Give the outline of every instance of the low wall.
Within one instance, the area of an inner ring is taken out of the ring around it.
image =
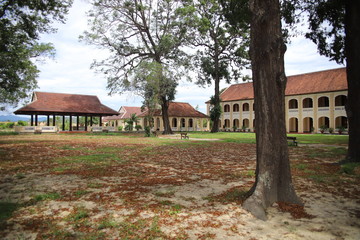
[[[37,132],[46,133],[53,133],[58,132],[58,128],[55,126],[15,126],[15,132],[22,133],[33,133]]]

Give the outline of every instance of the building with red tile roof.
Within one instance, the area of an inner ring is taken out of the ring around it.
[[[303,74],[288,76],[285,94],[286,120],[288,132],[309,132],[313,131],[317,132],[326,127],[334,129],[341,127],[347,127],[347,119],[344,105],[346,101],[347,91],[346,68],[333,69]],[[223,112],[220,123],[220,128],[229,130],[235,128],[253,129],[255,125],[254,102],[254,98],[253,83],[248,83],[234,84],[229,87],[220,95]],[[209,102],[207,102],[207,108],[209,114]]]
[[[173,131],[198,131],[207,130],[209,121],[208,122],[209,116],[198,111],[192,107],[189,103],[177,102],[169,102],[168,114],[170,123]],[[116,127],[121,126],[125,127],[125,120],[130,118],[131,114],[135,113],[139,120],[138,123],[143,128],[148,125],[147,117],[149,112],[146,110],[142,112],[140,107],[121,107],[119,111],[120,115],[116,116],[106,117],[106,121],[108,122],[108,125]],[[160,108],[155,111],[153,116],[154,120],[154,130],[163,131],[164,127],[162,117],[162,112]],[[205,123],[206,126],[204,126],[204,121]]]
[[[53,116],[53,125],[55,125],[55,116],[63,116],[63,131],[64,129],[64,120],[65,116],[69,116],[75,116],[79,119],[79,116],[84,116],[86,121],[85,128],[87,131],[87,117],[90,117],[90,125],[92,125],[92,117],[99,117],[101,126],[101,117],[105,116],[114,115],[118,115],[118,112],[106,106],[101,103],[97,96],[91,95],[70,94],[62,93],[34,92],[33,94],[31,103],[30,103],[14,112],[16,114],[27,115],[31,115],[31,127],[34,123],[34,115],[35,117],[35,127],[38,123],[37,119],[39,115],[44,115],[48,117],[47,123],[48,127],[50,124],[49,120],[49,116]],[[72,121],[72,117],[70,117],[70,122]],[[77,122],[77,130],[78,128],[78,121]],[[71,127],[70,131],[73,129]]]

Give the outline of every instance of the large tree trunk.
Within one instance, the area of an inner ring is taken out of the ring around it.
[[[298,204],[302,204],[294,191],[291,176],[286,135],[285,116],[285,97],[286,77],[284,71],[284,55],[286,48],[282,37],[280,17],[279,0],[250,0],[250,7],[252,12],[251,29],[251,55],[255,102],[256,104],[255,112],[257,160],[256,181],[249,198],[244,202],[243,207],[250,212],[256,217],[261,219],[266,220],[266,208],[278,201]]]
[[[215,106],[219,105],[220,107],[220,88],[219,83],[220,85],[220,81],[217,77],[217,79],[215,79],[215,89],[214,100],[215,100],[214,104]],[[219,123],[221,114],[213,120],[213,124],[212,126],[211,133],[214,133],[219,132]]]
[[[168,113],[169,101],[165,99],[167,98],[162,98],[161,109],[162,107],[162,117],[164,125],[164,129],[163,134],[173,134],[170,124]]]
[[[360,162],[360,113],[359,109],[360,103],[360,69],[359,65],[360,61],[360,49],[358,45],[360,42],[360,1],[346,1],[345,10],[346,14],[345,21],[345,29],[346,33],[345,46],[347,65],[348,96],[347,101],[346,108],[348,120],[349,141],[348,148],[348,153],[346,161],[353,162]]]

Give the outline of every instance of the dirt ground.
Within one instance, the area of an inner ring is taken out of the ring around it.
[[[268,221],[260,221],[241,208],[242,198],[254,182],[255,154],[255,145],[232,143],[217,141],[193,141],[174,139],[162,139],[131,137],[55,134],[57,135],[24,135],[0,137],[0,203],[3,211],[13,207],[12,216],[0,222],[0,239],[250,239],[312,239],[321,240],[360,239],[360,179],[359,166],[350,173],[334,163],[343,158],[346,151],[343,147],[306,146],[290,147],[290,158],[294,184],[297,192],[305,204],[304,208],[282,203],[276,203],[267,211]]]

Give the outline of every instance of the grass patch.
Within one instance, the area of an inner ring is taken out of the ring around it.
[[[221,194],[217,195],[210,195],[206,197],[204,197],[204,200],[208,200],[210,202],[220,202],[225,204],[234,202],[237,203],[241,203],[245,200],[247,192],[249,192],[247,190],[239,188],[240,187],[234,187]]]
[[[13,135],[19,135],[19,133],[14,131],[0,131],[0,136]]]
[[[343,173],[353,175],[355,174],[355,170],[356,168],[360,168],[360,163],[356,163],[352,162],[353,163],[346,163],[342,165],[341,166],[340,173]]]
[[[118,223],[113,220],[109,218],[106,218],[102,219],[99,223],[98,228],[99,230],[103,229],[116,228],[119,226],[119,223]]]
[[[89,213],[87,209],[85,207],[79,206],[81,207],[75,207],[73,211],[67,218],[68,221],[77,222],[83,221],[85,219],[89,217]]]
[[[12,216],[13,212],[15,212],[20,206],[19,204],[10,202],[0,202],[0,225],[2,225],[2,223]]]
[[[61,198],[61,195],[59,193],[53,192],[55,193],[48,193],[40,194],[33,197],[35,198],[33,198],[35,202],[43,201],[48,200],[56,200]]]

